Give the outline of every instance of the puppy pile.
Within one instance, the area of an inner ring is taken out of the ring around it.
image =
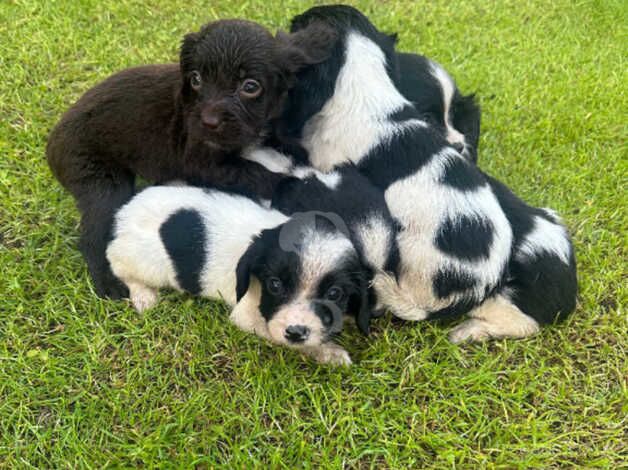
[[[395,51],[396,36],[380,32],[362,13],[349,6],[320,6],[293,18],[290,34],[271,35],[257,24],[235,20],[214,22],[184,39],[179,65],[150,66],[122,71],[86,93],[51,132],[47,157],[55,175],[74,194],[82,214],[81,246],[99,294],[117,298],[129,292],[132,304],[140,311],[156,304],[158,288],[167,287],[226,301],[233,309],[229,319],[241,329],[301,351],[324,363],[351,364],[348,353],[332,341],[347,318],[353,318],[361,331],[368,335],[371,320],[387,311],[400,318],[412,321],[470,316],[449,332],[452,342],[533,335],[544,324],[562,320],[575,308],[577,285],[574,251],[566,228],[551,209],[532,208],[476,166],[481,113],[472,96],[463,96],[448,73],[439,65],[423,56]],[[136,174],[158,184],[132,196]],[[178,178],[182,183],[163,184]]]

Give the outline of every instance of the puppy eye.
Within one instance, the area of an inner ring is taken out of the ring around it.
[[[197,71],[193,71],[190,75],[190,79],[189,77],[191,87],[195,90],[199,90],[201,86],[202,82],[201,76],[199,72]]]
[[[278,278],[274,277],[270,277],[266,282],[266,285],[269,292],[274,295],[280,295],[283,291],[283,285],[282,281]]]
[[[343,293],[342,289],[336,286],[333,286],[329,289],[328,289],[325,295],[325,298],[330,301],[334,301],[334,302],[339,300],[343,297],[344,293]]]
[[[262,92],[262,88],[259,82],[255,80],[251,79],[247,79],[242,83],[240,91],[243,96],[249,98],[255,98],[259,96]]]

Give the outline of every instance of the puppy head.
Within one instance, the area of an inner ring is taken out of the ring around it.
[[[318,214],[296,214],[286,223],[276,228],[263,231],[251,244],[240,260],[236,272],[238,301],[243,297],[249,287],[252,275],[258,280],[261,286],[259,309],[267,324],[269,334],[276,343],[299,347],[317,346],[327,341],[335,334],[341,331],[345,313],[356,315],[358,325],[364,333],[368,333],[372,303],[369,293],[369,272],[362,264],[351,242],[333,217]]]
[[[292,19],[291,26],[291,32],[295,34],[313,27],[327,27],[334,31],[336,39],[328,57],[325,61],[303,69],[298,75],[298,81],[296,87],[291,91],[288,106],[282,117],[281,128],[278,132],[283,136],[293,136],[299,134],[302,127],[309,118],[321,110],[324,105],[333,95],[337,78],[345,60],[345,45],[346,39],[350,33],[355,32],[375,42],[382,50],[386,57],[387,71],[391,77],[395,79],[397,69],[394,48],[397,36],[381,32],[370,22],[368,18],[355,8],[345,5],[327,5],[313,7]]]
[[[253,22],[242,20],[220,20],[206,25],[199,32],[186,35],[181,46],[180,63],[182,78],[181,94],[187,120],[188,133],[211,146],[225,150],[236,150],[257,142],[267,131],[269,120],[278,115],[284,98],[289,88],[293,83],[295,73],[304,66],[324,60],[327,56],[333,34],[329,28],[318,25],[296,34],[280,34],[275,38],[263,27]]]

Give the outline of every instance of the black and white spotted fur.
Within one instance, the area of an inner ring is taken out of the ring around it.
[[[153,186],[142,191],[118,211],[115,217],[114,234],[106,253],[115,275],[127,285],[133,305],[141,311],[157,303],[157,289],[167,287],[210,298],[220,298],[234,308],[229,319],[241,328],[280,344],[299,349],[322,362],[349,364],[350,358],[346,351],[329,340],[342,329],[343,315],[348,312],[356,315],[359,326],[361,317],[369,318],[368,271],[364,269],[350,239],[333,225],[306,214],[295,214],[291,219],[276,210],[265,208],[247,197],[215,190],[183,186]]]
[[[303,71],[291,96],[284,116],[285,126],[306,150],[311,164],[325,173],[353,164],[382,192],[391,215],[400,225],[397,241],[400,257],[399,276],[375,275],[374,286],[379,300],[402,319],[419,320],[469,313],[472,318],[452,331],[450,338],[455,341],[493,337],[522,337],[535,333],[541,324],[564,318],[575,307],[576,275],[573,249],[566,229],[552,211],[528,206],[501,184],[481,171],[450,144],[440,128],[423,119],[423,115],[396,88],[396,59],[393,39],[381,33],[358,10],[345,6],[313,7],[293,20],[293,31],[318,21],[334,27],[340,36],[329,60]]]
[[[473,162],[477,163],[480,129],[481,113],[480,108],[475,101],[474,95],[463,95],[458,88],[450,74],[438,63],[422,55],[402,52],[396,52],[397,72],[396,86],[404,97],[411,102],[422,118],[433,126],[441,129],[449,143],[464,156]]]

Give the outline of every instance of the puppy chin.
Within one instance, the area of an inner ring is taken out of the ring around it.
[[[277,311],[267,323],[268,331],[273,341],[279,344],[297,348],[319,346],[325,342],[326,338],[325,329],[320,319],[312,309],[306,304],[299,303],[284,307]],[[290,326],[305,328],[308,330],[307,338],[302,341],[295,341],[288,338],[287,331]]]
[[[208,147],[214,150],[217,150],[225,152],[231,152],[238,151],[246,147],[261,144],[262,138],[259,133],[248,132],[230,133],[228,139],[223,135],[227,133],[226,131],[212,135],[206,137],[203,142]]]

